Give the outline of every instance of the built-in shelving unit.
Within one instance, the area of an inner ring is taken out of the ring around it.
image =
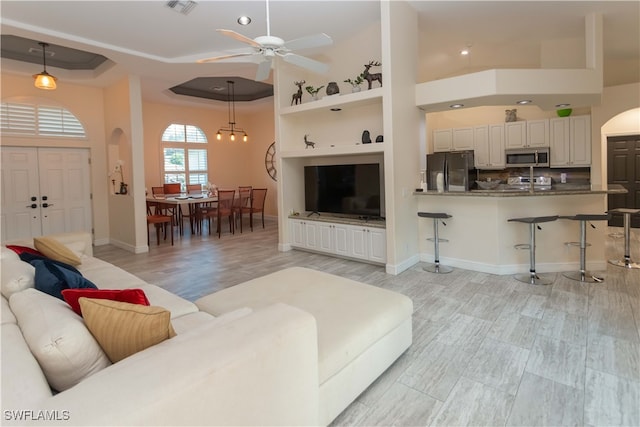
[[[326,96],[316,101],[310,101],[305,103],[282,108],[279,115],[284,116],[300,114],[326,109],[337,108],[345,109],[365,106],[382,102],[382,88],[373,88],[370,90],[363,90],[360,92],[334,95],[330,96]]]

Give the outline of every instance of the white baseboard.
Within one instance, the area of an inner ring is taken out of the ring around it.
[[[525,273],[529,271],[529,264],[520,264],[498,265],[482,263],[446,257],[441,257],[440,260],[441,265],[497,275],[510,275],[520,273]],[[536,263],[536,271],[542,273],[546,272],[553,273],[575,271],[579,271],[579,262],[564,262],[562,263]],[[590,271],[604,271],[607,267],[607,261],[587,261],[587,269]],[[433,255],[421,254],[420,261],[429,263],[433,263]]]
[[[149,252],[149,248],[148,245],[144,245],[136,246],[130,244],[116,239],[109,239],[109,243],[117,247],[128,251],[136,254]]]
[[[414,265],[418,263],[420,260],[419,256],[416,254],[407,259],[402,261],[398,264],[391,264],[387,263],[385,267],[386,267],[386,273],[394,275],[397,275],[410,268]]]

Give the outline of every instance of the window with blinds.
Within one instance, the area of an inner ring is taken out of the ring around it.
[[[5,134],[11,134],[29,136],[45,136],[79,138],[86,138],[86,134],[84,128],[76,116],[69,111],[61,107],[30,104],[8,103],[0,103],[0,130]]]
[[[202,147],[202,144],[206,144],[208,141],[203,131],[198,126],[179,124],[171,124],[164,131],[162,137],[163,174],[165,183],[180,183],[184,192],[187,184],[205,184],[208,180],[208,170],[207,149]]]

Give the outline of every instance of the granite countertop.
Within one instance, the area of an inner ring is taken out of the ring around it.
[[[315,214],[308,216],[309,212],[305,212],[298,214],[292,214],[287,217],[293,219],[306,220],[310,221],[323,222],[337,223],[351,225],[372,227],[373,228],[386,228],[386,224],[385,219],[381,218],[348,217],[339,216],[335,216],[328,214],[323,214],[319,215]]]
[[[421,196],[458,196],[467,197],[471,196],[490,197],[533,197],[544,196],[567,195],[609,194],[624,194],[629,191],[621,185],[617,184],[610,184],[608,190],[593,190],[586,186],[580,185],[574,186],[570,184],[559,184],[554,186],[549,190],[545,190],[535,191],[532,193],[527,190],[510,190],[506,189],[486,190],[473,190],[466,192],[447,192],[441,193],[431,190],[424,192],[414,192],[414,195]]]

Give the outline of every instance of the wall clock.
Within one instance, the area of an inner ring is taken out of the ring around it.
[[[275,158],[276,149],[275,146],[275,142],[273,142],[268,148],[265,154],[265,167],[267,172],[271,178],[275,181],[277,181],[277,174]]]

